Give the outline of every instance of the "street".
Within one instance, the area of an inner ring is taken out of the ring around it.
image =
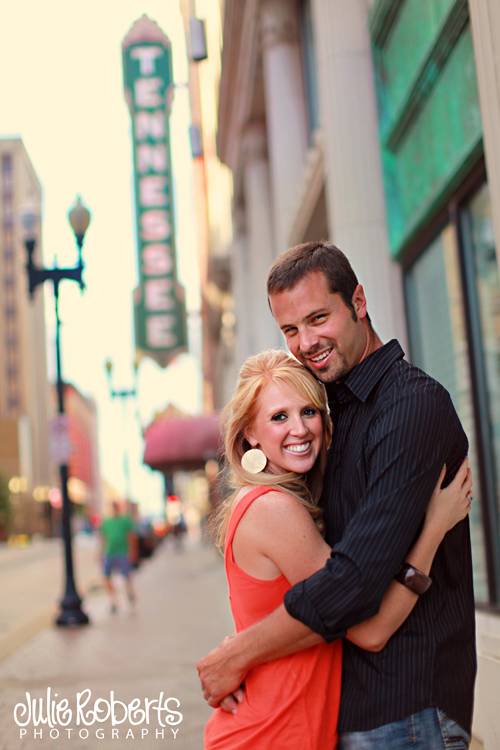
[[[112,616],[103,589],[97,587],[96,549],[88,540],[77,544],[77,571],[80,590],[90,586],[92,590],[85,598],[84,607],[93,623],[87,628],[62,630],[52,626],[50,597],[59,589],[61,560],[52,544],[47,542],[47,550],[2,550],[9,560],[1,559],[0,584],[9,597],[3,597],[2,618],[3,642],[9,641],[11,654],[0,660],[0,750],[41,748],[51,745],[62,748],[118,748],[130,740],[138,742],[144,750],[174,743],[181,750],[201,749],[203,726],[211,711],[203,702],[194,665],[195,661],[232,630],[226,595],[223,565],[214,549],[190,540],[180,553],[167,543],[161,546],[153,557],[142,565],[135,578],[138,600],[133,611],[126,602],[123,590],[118,614]],[[149,722],[138,719],[111,727],[111,720],[103,722],[103,707],[115,701],[118,708],[114,713],[120,721],[120,701],[127,704],[134,700],[142,709],[149,698],[151,715]],[[65,699],[73,711],[73,720],[65,724],[55,705]],[[29,704],[29,697],[42,699],[30,719],[28,706],[17,706],[17,724],[13,713],[16,704]],[[15,644],[15,633],[21,629],[25,643]],[[37,607],[25,603],[33,596]],[[78,721],[84,714],[87,718],[86,725]],[[35,727],[35,712],[41,722]],[[163,703],[164,712],[154,709]],[[37,633],[29,638],[28,628]]]

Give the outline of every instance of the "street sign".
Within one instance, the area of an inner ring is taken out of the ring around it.
[[[72,446],[69,434],[69,422],[67,414],[59,414],[50,420],[49,427],[49,449],[51,458],[55,465],[59,465],[68,464],[72,451]]]

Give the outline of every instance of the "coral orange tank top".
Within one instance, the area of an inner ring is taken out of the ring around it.
[[[340,640],[330,644],[322,644],[256,667],[249,672],[245,680],[245,699],[234,715],[219,709],[215,710],[205,729],[205,750],[334,750],[337,743],[337,724],[340,699],[342,653]],[[258,579],[241,570],[234,558],[232,544],[235,532],[242,517],[257,497],[276,488],[259,486],[247,493],[234,508],[229,523],[225,544],[225,565],[232,613],[237,633],[268,615],[282,603],[284,595],[291,585],[283,575],[271,580]]]

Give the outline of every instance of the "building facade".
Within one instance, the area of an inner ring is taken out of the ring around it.
[[[398,337],[409,359],[439,379],[449,390],[469,437],[475,485],[471,522],[477,613],[479,666],[474,732],[487,750],[500,746],[500,720],[495,707],[500,678],[500,301],[498,250],[500,246],[500,7],[495,0],[371,0],[225,0],[218,146],[220,158],[232,169],[234,183],[232,256],[236,321],[236,360],[279,341],[268,312],[264,288],[267,268],[277,254],[293,244],[312,239],[330,239],[347,253],[365,289],[373,325],[383,340]]]
[[[193,171],[193,201],[195,209],[201,292],[201,307],[200,311],[202,347],[203,403],[205,412],[220,409],[230,396],[229,385],[235,376],[233,369],[234,319],[231,289],[231,271],[229,251],[232,223],[231,211],[232,177],[229,168],[218,159],[216,145],[217,121],[216,92],[220,76],[220,50],[222,35],[222,22],[220,8],[210,0],[179,0],[186,36],[186,44],[189,61],[188,78],[191,118],[190,134]],[[195,33],[203,24],[205,49],[197,52]]]
[[[73,384],[64,384],[65,407],[68,423],[68,432],[71,449],[69,460],[69,473],[68,490],[72,501],[86,506],[87,515],[102,515],[102,487],[99,458],[98,433],[97,411],[95,402],[90,397],[83,395]]]
[[[46,361],[44,302],[41,293],[31,302],[27,290],[26,257],[19,217],[27,203],[41,216],[41,189],[39,181],[21,139],[0,139],[0,362],[0,470],[11,483],[12,502],[15,507],[13,527],[16,531],[30,532],[43,530],[42,506],[35,501],[46,499],[51,479],[48,444],[48,414],[49,392]],[[41,262],[41,242],[37,241],[34,260]]]

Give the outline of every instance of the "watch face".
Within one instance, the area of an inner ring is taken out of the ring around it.
[[[396,579],[408,588],[419,595],[425,593],[430,586],[432,582],[431,578],[412,566],[406,563],[402,568]]]
[[[407,582],[411,583],[415,583],[418,581],[418,577],[417,572],[415,569],[411,567],[407,569],[405,577],[406,577]]]
[[[422,583],[419,579],[418,575],[415,569],[411,568],[406,570],[405,578],[405,582],[407,586],[418,594],[422,593]]]

